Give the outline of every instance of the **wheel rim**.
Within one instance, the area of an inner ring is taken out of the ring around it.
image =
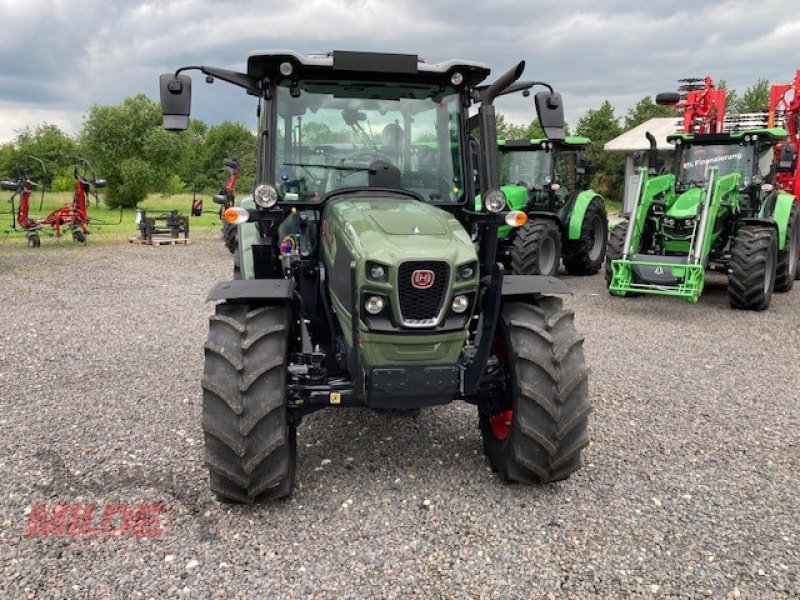
[[[513,410],[506,410],[489,417],[492,434],[499,440],[505,440],[509,434],[513,417]]]
[[[602,254],[603,244],[605,238],[604,233],[603,221],[599,215],[595,215],[591,223],[589,231],[590,252],[589,253],[590,260],[595,261],[599,260]]]
[[[555,267],[555,243],[551,237],[547,237],[541,241],[539,256],[540,258],[540,273],[545,274],[549,274],[553,272]]]

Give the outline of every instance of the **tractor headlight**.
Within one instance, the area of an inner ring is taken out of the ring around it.
[[[462,82],[463,84],[463,75],[459,72],[454,72],[451,77],[451,81],[452,85],[457,86],[461,85]]]
[[[270,208],[276,204],[278,199],[278,194],[276,189],[272,186],[268,184],[260,184],[255,188],[253,196],[257,206],[264,209]]]
[[[367,276],[371,279],[376,281],[380,281],[384,282],[388,280],[387,272],[387,268],[383,265],[376,263],[368,262],[366,266]]]
[[[293,66],[290,62],[286,61],[287,62],[282,62],[279,66],[279,70],[282,75],[288,77],[293,73]]]
[[[452,311],[457,314],[462,314],[468,309],[469,305],[469,298],[465,295],[456,295],[453,300],[451,306]]]
[[[385,300],[380,296],[374,295],[368,297],[365,303],[364,307],[367,312],[372,315],[376,315],[380,313],[385,307]]]
[[[464,281],[472,279],[474,277],[476,269],[475,268],[475,263],[470,263],[459,266],[457,273],[457,277],[459,281]]]
[[[505,194],[499,189],[488,191],[484,203],[486,208],[489,212],[497,213],[505,208],[507,201]]]
[[[685,219],[684,222],[684,227],[687,228],[692,227],[694,223],[694,219]]]

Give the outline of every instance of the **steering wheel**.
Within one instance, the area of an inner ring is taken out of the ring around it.
[[[377,160],[381,160],[389,164],[394,165],[394,161],[388,156],[378,151],[371,152],[363,151],[359,151],[342,158],[338,161],[339,165],[347,167],[363,167],[368,168],[371,164]],[[353,175],[361,171],[338,171],[337,175],[340,182]]]

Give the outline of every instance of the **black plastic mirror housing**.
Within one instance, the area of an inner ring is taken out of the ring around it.
[[[191,107],[191,78],[187,75],[180,74],[176,77],[173,73],[160,75],[160,96],[164,130],[181,131],[187,129]]]
[[[565,122],[563,104],[560,93],[556,92],[552,92],[542,91],[535,94],[535,103],[538,120],[547,138],[553,140],[565,140],[565,135],[564,128]]]

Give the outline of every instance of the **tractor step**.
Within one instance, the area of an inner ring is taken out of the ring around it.
[[[696,264],[688,264],[688,256],[659,256],[634,254],[630,260],[618,259],[611,262],[613,276],[608,289],[612,294],[622,296],[630,294],[647,294],[680,297],[693,303],[698,301],[704,287],[704,266]]]
[[[139,237],[134,237],[130,238],[129,242],[134,244],[159,246],[166,245],[186,245],[190,244],[190,240],[186,238],[158,237],[155,236],[148,239],[144,239]]]

